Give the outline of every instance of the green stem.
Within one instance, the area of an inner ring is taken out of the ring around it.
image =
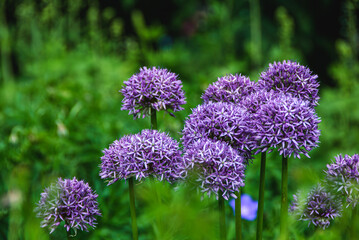
[[[133,240],[138,240],[138,232],[136,220],[135,202],[134,187],[134,182],[133,177],[132,177],[128,179],[129,185],[129,192],[130,206],[131,220],[132,228]]]
[[[265,177],[266,157],[266,152],[262,152],[261,155],[261,160],[260,177],[260,181],[258,203],[257,223],[257,228],[256,239],[258,240],[262,240],[263,222],[264,201]]]
[[[225,219],[225,214],[224,197],[223,199],[222,194],[220,191],[219,196],[218,204],[219,208],[219,216],[220,234],[220,240],[226,240]]]
[[[151,129],[153,129],[157,130],[157,124],[156,111],[155,109],[151,108]]]
[[[288,187],[288,158],[283,156],[282,159],[282,169],[281,196],[281,205],[280,226],[280,239],[283,240],[287,240],[288,238],[288,231],[287,227],[288,215]]]
[[[156,238],[156,239],[160,239],[164,238],[164,234],[166,230],[165,227],[164,223],[163,216],[162,214],[156,214],[153,222],[153,226]],[[156,193],[155,194],[156,200],[155,198],[156,203],[155,203],[157,208],[159,209],[163,209],[161,194],[160,193],[161,189],[158,188],[162,185],[158,185],[163,183],[161,182],[157,183],[156,179],[151,177],[150,182],[151,182],[152,192]]]
[[[242,235],[241,218],[241,189],[239,189],[239,191],[237,193],[237,199],[235,201],[235,214],[236,232],[236,240],[240,240],[242,239]]]
[[[251,43],[252,47],[251,52],[251,57],[253,67],[256,68],[261,64],[262,57],[262,53],[261,28],[261,20],[260,7],[259,0],[250,0],[250,27]]]
[[[150,111],[151,119],[151,129],[156,130],[157,130],[157,118],[156,113],[158,112],[154,109],[152,107]],[[154,191],[155,191],[157,199],[157,203],[160,207],[162,205],[161,196],[159,191],[156,185],[156,183],[155,179],[152,179],[152,186]],[[159,238],[162,238],[162,234],[161,236],[162,231],[163,227],[162,229],[163,224],[161,219],[160,216],[156,216],[155,223],[154,223],[157,228],[157,231],[159,235]]]
[[[351,240],[357,239],[358,234],[358,226],[359,228],[358,222],[359,224],[358,218],[359,210],[358,206],[354,207],[353,205],[352,207],[352,211],[350,233],[350,240]]]

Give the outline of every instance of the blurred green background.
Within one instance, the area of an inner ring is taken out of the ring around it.
[[[321,146],[310,153],[311,158],[289,159],[289,199],[298,190],[306,191],[322,178],[325,167],[339,153],[350,154],[359,153],[359,111],[358,12],[358,1],[319,0],[315,1],[273,0],[219,1],[109,0],[0,0],[0,192],[0,239],[65,239],[65,229],[60,227],[49,237],[47,229],[42,229],[33,211],[43,189],[59,177],[68,178],[75,176],[88,182],[99,194],[99,205],[103,216],[98,219],[98,227],[88,233],[79,231],[76,239],[131,239],[128,189],[125,182],[118,182],[108,187],[99,177],[99,167],[102,150],[117,138],[149,127],[149,119],[134,120],[125,112],[121,111],[121,96],[118,92],[127,79],[144,65],[165,67],[178,74],[183,83],[187,101],[184,111],[176,113],[176,119],[164,113],[158,114],[159,129],[168,132],[178,140],[185,119],[193,107],[201,103],[200,96],[210,83],[228,73],[241,73],[256,81],[260,73],[272,62],[286,59],[299,61],[319,75],[321,100],[317,110],[321,120]],[[218,219],[217,204],[214,198],[204,198],[189,186],[145,182],[136,185],[137,210],[140,239],[218,239]],[[275,239],[279,233],[280,185],[281,164],[279,155],[275,152],[269,155],[266,175],[264,239]],[[318,230],[290,219],[291,239],[345,239],[350,215],[347,210],[341,220],[337,220],[327,231]],[[245,192],[257,200],[259,181],[259,162],[256,158],[247,170]],[[256,222],[243,221],[243,239],[254,239]],[[232,211],[227,204],[227,223],[229,239],[234,239],[234,219]],[[155,192],[161,192],[162,202],[158,203]]]

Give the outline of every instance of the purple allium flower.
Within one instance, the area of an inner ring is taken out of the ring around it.
[[[183,170],[181,154],[179,147],[178,142],[170,137],[167,133],[158,132],[157,130],[152,130],[144,129],[141,133],[125,136],[118,140],[115,140],[109,147],[103,151],[104,155],[101,159],[101,165],[100,178],[109,180],[108,186],[120,179],[127,179],[133,176],[140,180],[145,177],[152,175],[161,180],[165,179],[171,181],[182,177],[185,173]]]
[[[244,220],[252,221],[256,219],[258,207],[258,201],[252,200],[251,196],[246,194],[242,194],[241,197],[241,218],[246,219]],[[231,199],[229,202],[229,203],[233,210],[234,213],[235,211],[235,199]]]
[[[258,90],[242,98],[239,104],[243,107],[246,108],[249,113],[253,114],[252,116],[255,122],[257,116],[255,115],[262,105],[263,105],[269,101],[277,97],[278,93],[277,93],[272,90],[268,91],[263,89],[258,89]]]
[[[135,119],[141,116],[144,117],[150,114],[150,109],[154,109],[157,111],[164,110],[166,111],[171,110],[175,112],[178,111],[183,110],[182,105],[186,104],[184,93],[182,89],[182,83],[176,74],[164,69],[153,67],[152,68],[142,67],[139,73],[135,74],[128,80],[124,82],[124,86],[120,91],[124,97],[122,101],[123,105],[121,109],[124,110],[129,110],[129,114],[133,114]],[[172,116],[174,114],[169,112]]]
[[[257,152],[272,151],[272,148],[277,148],[280,154],[286,157],[290,157],[293,153],[294,157],[300,158],[299,154],[303,154],[309,158],[308,152],[318,146],[320,131],[318,130],[318,126],[320,119],[316,114],[314,109],[308,105],[308,102],[291,96],[278,93],[275,97],[271,97],[265,104],[261,105],[256,114],[256,128]]]
[[[213,102],[222,102],[235,103],[239,103],[242,98],[257,90],[256,89],[256,83],[252,81],[247,77],[240,74],[233,75],[231,74],[220,78],[215,82],[210,85],[209,86],[201,97],[204,101],[204,103]]]
[[[289,61],[277,62],[272,63],[274,64],[269,64],[269,67],[266,71],[262,72],[258,83],[260,89],[274,90],[280,92],[282,92],[286,94],[290,93],[295,97],[300,98],[309,102],[310,107],[314,107],[318,105],[319,97],[318,92],[319,82],[317,81],[318,75],[313,75],[310,69],[303,66],[296,62],[294,62],[287,60]]]
[[[185,148],[190,148],[195,141],[202,138],[209,138],[215,140],[220,140],[226,142],[236,149],[247,158],[251,156],[250,152],[253,148],[254,144],[253,128],[250,114],[245,109],[233,104],[220,102],[216,103],[210,103],[197,106],[188,117],[182,132],[183,135],[181,139]]]
[[[35,209],[37,213],[37,217],[44,219],[41,223],[41,227],[49,227],[51,234],[55,229],[62,221],[66,222],[64,226],[68,232],[72,227],[75,231],[79,229],[87,231],[89,226],[95,229],[96,221],[95,216],[101,216],[98,207],[97,199],[98,195],[92,190],[88,183],[78,180],[74,177],[73,179],[63,179],[59,178],[58,181],[47,188],[41,194],[41,198]]]
[[[326,182],[328,186],[333,192],[333,193],[338,194],[345,197],[347,204],[347,208],[351,203],[355,207],[359,200],[359,154],[355,154],[352,156],[346,155],[343,157],[342,155],[338,155],[332,163],[327,165],[326,178]]]
[[[225,142],[219,141],[214,141],[210,139],[204,138],[193,143],[192,147],[187,149],[184,154],[183,157],[185,164],[187,170],[193,170],[197,181],[200,182],[200,189],[209,196],[213,192],[218,199],[219,190],[222,194],[223,198],[227,200],[231,196],[236,198],[235,192],[239,191],[239,188],[244,186],[244,176],[245,166],[243,157],[238,152]]]
[[[294,201],[290,209],[291,213],[298,216],[300,220],[309,221],[309,224],[312,223],[316,226],[325,229],[330,225],[330,221],[337,217],[341,217],[342,205],[332,194],[328,192],[319,184],[310,192],[304,200],[298,199],[298,196],[295,196]]]

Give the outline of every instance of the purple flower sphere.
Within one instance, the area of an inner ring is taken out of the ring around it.
[[[242,98],[240,102],[239,101],[240,106],[246,109],[251,114],[254,119],[255,122],[256,118],[256,115],[255,115],[262,105],[263,105],[269,101],[277,97],[278,93],[273,91],[273,90],[268,91],[263,89],[258,89],[258,90]]]
[[[41,227],[49,227],[51,234],[61,222],[64,221],[66,230],[69,231],[72,227],[75,231],[79,229],[87,231],[89,226],[95,228],[96,222],[95,216],[101,216],[98,207],[97,199],[98,195],[94,192],[88,184],[83,181],[79,181],[75,177],[72,179],[63,179],[59,178],[57,182],[44,190],[41,194],[41,198],[35,209],[37,213],[37,217],[42,218]]]
[[[249,221],[253,221],[256,219],[258,207],[258,201],[252,200],[251,196],[246,194],[242,194],[241,197],[241,218]],[[231,199],[229,202],[230,205],[233,210],[234,214],[235,212],[235,199]]]
[[[338,155],[332,163],[327,165],[326,178],[326,183],[334,193],[345,197],[348,206],[352,203],[354,207],[359,201],[359,154],[355,154],[352,156],[346,155],[343,157],[342,155]]]
[[[220,102],[239,103],[242,98],[257,90],[256,89],[257,84],[249,79],[249,78],[240,74],[233,75],[231,74],[220,78],[215,82],[210,85],[209,86],[201,97],[204,101],[204,103],[213,102]]]
[[[239,191],[239,188],[244,186],[244,176],[245,166],[243,157],[238,152],[225,142],[219,141],[215,141],[205,138],[203,138],[193,143],[192,147],[186,150],[183,157],[185,164],[187,170],[193,170],[197,180],[200,184],[200,188],[202,192],[206,193],[210,196],[213,192],[217,198],[220,191],[224,199],[228,200],[230,196],[236,198],[235,192]]]
[[[178,111],[183,110],[182,105],[186,104],[184,93],[182,89],[182,83],[176,74],[164,69],[153,67],[152,68],[142,67],[139,73],[135,74],[128,80],[124,82],[124,87],[119,91],[124,95],[122,110],[129,110],[129,114],[133,114],[135,119],[141,116],[144,117],[149,115],[151,109],[158,111],[163,110],[167,111],[171,110],[175,112]]]
[[[251,117],[245,109],[233,104],[220,102],[216,103],[210,103],[197,106],[188,117],[182,132],[183,135],[181,139],[185,148],[191,148],[191,145],[197,140],[203,138],[209,138],[215,140],[220,140],[226,142],[239,151],[245,156],[250,157],[250,152],[252,149],[254,144],[253,129]]]
[[[328,192],[320,185],[318,185],[310,192],[305,200],[298,200],[298,196],[295,196],[294,201],[290,209],[293,214],[298,216],[299,220],[308,221],[314,225],[321,228],[325,229],[330,225],[330,221],[337,217],[341,217],[342,204],[332,195]]]
[[[309,158],[308,152],[318,146],[320,133],[318,126],[320,119],[316,114],[314,109],[308,105],[308,102],[288,95],[278,93],[275,97],[270,98],[265,104],[261,105],[255,116],[256,116],[256,128],[257,152],[270,150],[269,152],[276,148],[278,149],[279,153],[285,157],[289,157],[293,154],[295,157],[300,158],[300,154],[303,154]]]
[[[115,140],[109,147],[103,151],[104,155],[101,159],[101,165],[100,178],[109,180],[108,186],[120,179],[127,179],[134,176],[140,180],[151,175],[161,180],[165,179],[169,181],[172,181],[183,176],[183,164],[179,147],[178,142],[168,136],[168,134],[159,132],[156,130],[150,130],[144,129],[141,133],[125,136],[118,140]]]
[[[296,62],[294,62],[287,60],[289,61],[277,62],[272,63],[274,64],[269,64],[269,67],[266,71],[262,72],[258,83],[260,89],[273,90],[287,94],[291,94],[295,97],[308,101],[310,106],[314,107],[318,105],[319,97],[318,92],[319,82],[317,81],[318,75],[313,75],[310,69],[303,66]]]

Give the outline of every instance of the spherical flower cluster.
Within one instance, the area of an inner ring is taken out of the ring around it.
[[[147,129],[137,134],[125,136],[118,140],[115,140],[109,147],[103,151],[104,155],[101,159],[101,165],[100,178],[109,180],[109,185],[120,179],[127,179],[134,176],[140,180],[151,175],[161,180],[165,179],[169,181],[172,181],[183,176],[184,172],[183,171],[181,154],[179,147],[178,142],[167,135],[169,134],[159,132],[155,130],[147,130]]]
[[[335,194],[339,194],[345,198],[348,205],[353,204],[354,207],[359,201],[359,154],[355,154],[352,156],[346,155],[343,157],[342,155],[338,155],[332,163],[327,165],[326,178],[326,182],[328,186]]]
[[[239,191],[239,188],[244,186],[244,169],[245,171],[244,159],[238,152],[225,142],[219,141],[215,141],[205,138],[203,138],[193,143],[192,147],[187,149],[183,157],[185,164],[187,170],[193,169],[196,176],[197,181],[200,182],[200,189],[209,195],[213,192],[218,198],[218,194],[221,193],[224,199],[228,200],[230,196],[236,198],[235,192]]]
[[[256,133],[255,138],[257,141],[257,152],[270,150],[269,152],[274,148],[278,149],[279,153],[285,157],[289,157],[293,154],[295,157],[300,158],[299,154],[303,154],[309,158],[308,152],[318,146],[320,132],[318,128],[318,125],[320,121],[313,108],[310,107],[307,102],[289,95],[277,94],[277,96],[267,101],[265,104],[261,105],[256,114]]]
[[[266,71],[262,72],[258,84],[260,89],[265,89],[269,90],[272,89],[276,91],[285,93],[286,94],[290,93],[295,97],[308,101],[310,106],[314,107],[318,105],[319,97],[318,92],[319,82],[317,81],[318,75],[313,75],[310,69],[303,66],[296,62],[288,61],[284,61],[282,62],[275,62],[269,65],[269,67]]]
[[[272,90],[268,91],[264,89],[258,89],[258,90],[242,98],[240,102],[239,101],[240,106],[244,107],[251,114],[255,122],[255,115],[262,105],[275,98],[276,98],[279,93],[275,92]]]
[[[188,117],[182,132],[183,135],[181,139],[185,148],[190,148],[195,141],[202,138],[209,138],[215,140],[220,140],[226,142],[237,150],[246,155],[250,155],[249,151],[253,150],[254,143],[252,122],[249,114],[245,109],[233,104],[220,102],[214,103],[210,102],[210,103],[197,106]]]
[[[168,110],[177,111],[183,110],[182,105],[186,104],[184,93],[182,89],[182,83],[176,74],[164,69],[153,67],[152,68],[142,67],[139,73],[135,74],[128,80],[124,82],[124,86],[120,91],[124,97],[122,101],[123,105],[121,110],[129,110],[129,114],[133,114],[135,119],[141,116],[144,117],[150,114],[150,110],[153,109],[157,111],[164,110],[168,112]]]
[[[41,198],[35,209],[38,217],[44,219],[41,223],[41,227],[49,227],[51,234],[62,221],[66,222],[64,226],[69,232],[71,228],[75,230],[79,229],[87,231],[89,226],[95,228],[96,222],[95,216],[101,216],[98,207],[97,199],[98,195],[94,192],[88,184],[83,181],[79,181],[75,177],[72,179],[63,179],[59,178],[57,182],[44,190],[41,194]]]
[[[249,78],[240,74],[233,75],[231,74],[220,78],[215,82],[208,87],[205,92],[201,97],[204,101],[204,103],[213,102],[220,102],[239,103],[241,99],[251,93],[256,91],[257,84],[249,79]]]
[[[320,185],[318,185],[310,192],[305,200],[298,200],[296,195],[290,209],[292,213],[298,216],[300,220],[309,221],[309,224],[312,223],[316,226],[325,229],[330,225],[330,221],[337,217],[341,217],[342,206],[340,202],[336,199]]]

